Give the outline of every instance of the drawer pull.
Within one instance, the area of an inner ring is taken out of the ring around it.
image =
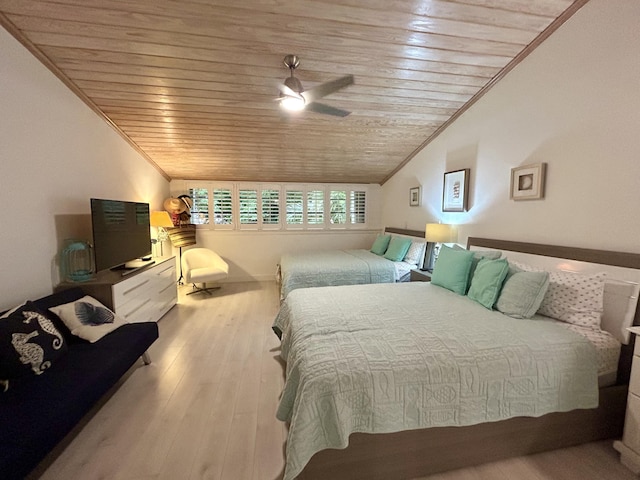
[[[173,267],[175,266],[171,265],[166,268],[158,272],[156,275],[161,275],[168,271],[169,270],[175,268]]]
[[[159,291],[160,294],[164,293],[166,290],[174,286],[173,281],[172,283],[166,286]]]
[[[123,292],[123,296],[128,294],[144,285],[149,282],[149,279],[146,279],[146,280],[135,286]]]
[[[139,310],[144,306],[152,300],[150,299],[148,299],[146,300],[134,309],[126,314],[125,317],[126,318],[130,317],[132,315]]]

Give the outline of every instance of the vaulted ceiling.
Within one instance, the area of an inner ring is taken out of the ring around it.
[[[0,23],[170,179],[301,182],[383,183],[444,127],[469,106],[586,2],[586,0],[219,0],[0,0]],[[352,112],[344,118],[307,111],[285,115],[276,101],[279,85],[290,73],[282,62],[286,54],[298,54],[301,63],[295,74],[306,89],[351,73],[356,83],[322,99],[323,103]]]

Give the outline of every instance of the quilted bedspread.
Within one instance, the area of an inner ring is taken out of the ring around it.
[[[539,416],[552,412],[598,407],[596,354],[594,347],[583,337],[562,327],[552,320],[538,317],[528,320],[516,319],[488,310],[471,300],[429,283],[407,283],[363,285],[295,290],[284,301],[274,323],[274,329],[281,337],[281,356],[286,362],[286,380],[276,418],[289,423],[284,480],[291,480],[299,474],[315,452],[328,448],[345,448],[352,432],[381,433],[440,426],[462,426],[522,416]]]
[[[395,268],[393,262],[366,250],[329,250],[307,253],[282,255],[280,264],[282,275],[281,297],[285,298],[294,289],[309,287],[344,285],[352,285],[374,283],[387,283],[395,281]]]

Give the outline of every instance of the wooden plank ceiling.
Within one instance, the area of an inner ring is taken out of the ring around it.
[[[0,0],[0,22],[96,111],[101,114],[169,178],[250,181],[383,183],[444,125],[459,114],[587,1],[582,0],[287,0]],[[353,112],[344,119],[307,111],[285,116],[274,99],[278,96],[278,85],[290,74],[282,61],[286,54],[298,54],[302,63],[295,73],[306,89],[349,73],[355,76],[355,84],[324,98],[321,102]]]

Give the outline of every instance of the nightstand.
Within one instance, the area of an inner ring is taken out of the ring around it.
[[[640,474],[640,327],[632,327],[627,329],[636,335],[633,360],[629,384],[624,430],[622,441],[614,441],[614,447],[620,454],[620,462],[636,474]]]
[[[419,281],[420,282],[430,282],[431,280],[431,274],[433,273],[426,270],[413,269],[415,270],[411,270],[410,275],[410,281],[413,282]]]

